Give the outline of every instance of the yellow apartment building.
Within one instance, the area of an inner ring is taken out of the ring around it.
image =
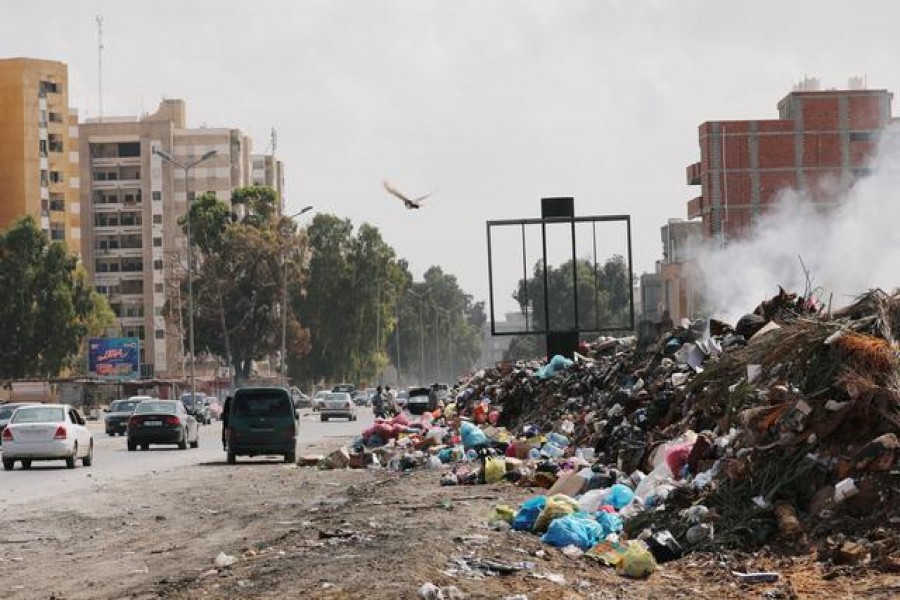
[[[80,254],[82,233],[77,113],[69,108],[67,64],[57,61],[23,58],[0,59],[0,228],[5,229],[18,218],[29,214],[53,240],[65,242],[72,253]]]

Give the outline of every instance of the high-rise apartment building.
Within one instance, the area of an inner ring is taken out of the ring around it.
[[[183,277],[187,264],[187,239],[177,221],[186,214],[188,197],[211,191],[227,203],[233,188],[248,185],[250,169],[250,140],[237,129],[187,128],[184,101],[165,99],[154,113],[138,117],[106,117],[85,122],[80,126],[82,203],[85,208],[84,257],[98,291],[106,294],[125,335],[141,338],[142,342],[142,362],[147,366],[146,371],[161,376],[181,375],[184,365],[183,343],[186,327],[177,316],[167,320],[164,311],[167,302],[175,309],[172,314],[181,315],[177,308],[186,305],[178,282]],[[185,165],[214,149],[217,155],[193,168],[185,186],[185,172],[154,153],[159,149]]]
[[[269,186],[275,189],[282,204],[281,208],[283,209],[284,199],[283,191],[284,187],[284,180],[283,163],[272,155],[264,154],[255,154],[251,156],[252,165],[251,178],[252,185],[257,186]]]
[[[29,214],[53,240],[66,242],[70,251],[80,254],[82,232],[80,194],[78,131],[77,114],[68,107],[68,72],[66,64],[61,62],[24,58],[0,59],[0,228],[5,228],[18,218]]]
[[[891,121],[891,94],[885,90],[866,90],[855,80],[853,89],[818,91],[818,81],[807,80],[778,103],[779,119],[770,120],[709,121],[699,126],[701,160],[687,167],[687,184],[701,186],[701,195],[688,202],[688,217],[702,219],[704,236],[721,238],[725,242],[745,234],[756,220],[776,202],[780,192],[789,188],[805,191],[814,202],[833,203],[838,192],[852,184],[853,180],[867,172],[867,163],[875,146],[878,132]]]

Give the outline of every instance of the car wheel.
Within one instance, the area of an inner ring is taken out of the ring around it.
[[[85,467],[89,467],[92,465],[93,457],[93,442],[91,441],[87,455],[82,459],[82,465]]]
[[[130,451],[135,451],[137,447],[137,444],[130,440],[128,440],[127,443],[127,450]]]
[[[30,459],[24,459],[20,462],[22,463],[22,468],[25,469],[30,469],[32,464],[32,460]]]
[[[197,436],[193,442],[190,442],[190,448],[196,449],[199,445],[199,432],[198,432]]]
[[[284,455],[284,462],[290,464],[296,463],[296,456],[295,452],[289,452]]]
[[[11,459],[3,459],[3,466],[5,470],[10,471],[8,470],[13,470],[15,465],[15,461]]]
[[[187,448],[187,432],[183,431],[182,439],[181,440],[178,444],[178,449],[181,450],[186,450]]]
[[[75,443],[73,452],[72,456],[65,458],[66,463],[66,467],[70,469],[75,469],[75,459],[78,453],[78,447],[77,443]]]
[[[147,451],[150,445],[145,443],[140,445],[142,451]]]
[[[328,417],[326,415],[322,415],[321,414],[320,419],[322,422],[326,422],[328,421]]]
[[[237,464],[236,463],[236,456],[234,452],[230,451],[228,452],[227,453],[227,463],[231,465]]]

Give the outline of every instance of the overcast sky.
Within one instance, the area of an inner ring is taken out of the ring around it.
[[[843,87],[850,76],[866,75],[869,87],[897,91],[900,2],[885,0],[857,4],[827,0],[730,2],[715,0],[498,1],[354,0],[227,2],[220,0],[186,0],[157,2],[4,0],[0,31],[0,54],[61,60],[69,64],[70,101],[85,117],[97,116],[96,14],[104,15],[104,115],[124,115],[153,110],[163,96],[187,101],[189,126],[239,127],[253,137],[256,151],[265,151],[271,126],[278,130],[277,156],[286,163],[286,200],[293,211],[307,205],[379,227],[388,243],[409,260],[416,277],[434,263],[457,275],[463,287],[479,299],[487,298],[485,220],[538,216],[541,196],[575,196],[577,214],[631,214],[633,221],[635,271],[650,271],[660,254],[659,228],[669,217],[686,217],[686,202],[700,191],[685,184],[685,166],[699,159],[697,126],[705,120],[777,117],[776,104],[804,75],[820,77],[824,87]],[[436,191],[424,211],[408,211],[380,187],[384,177],[411,196]],[[503,247],[497,266],[505,277],[496,295],[507,297],[521,260],[514,247]]]

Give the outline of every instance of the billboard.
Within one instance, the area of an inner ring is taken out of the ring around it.
[[[140,347],[138,338],[89,338],[89,371],[92,375],[103,378],[126,379],[134,379],[140,377]]]

